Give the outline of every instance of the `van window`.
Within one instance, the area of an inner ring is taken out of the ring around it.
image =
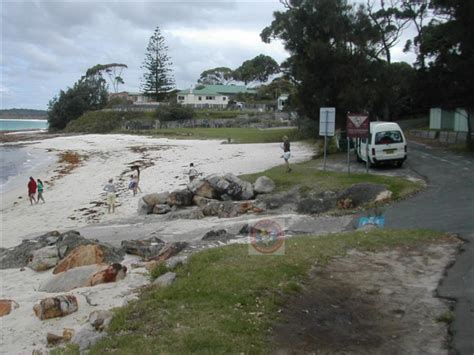
[[[386,131],[382,132],[377,132],[375,136],[375,143],[376,145],[387,144],[399,143],[403,143],[403,138],[400,131]]]

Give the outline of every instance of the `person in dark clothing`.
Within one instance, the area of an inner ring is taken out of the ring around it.
[[[285,161],[286,167],[287,168],[286,170],[287,172],[291,172],[292,170],[289,165],[289,160],[291,156],[290,145],[289,138],[286,136],[283,137],[283,142],[281,146],[282,150],[283,148],[283,153],[282,157]]]

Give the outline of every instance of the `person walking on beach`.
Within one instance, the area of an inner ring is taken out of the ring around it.
[[[43,197],[44,186],[43,182],[39,179],[37,179],[37,192],[38,190],[37,197],[37,202],[38,204],[41,199],[45,204],[45,201]]]
[[[195,167],[194,168],[194,163],[190,163],[190,168],[188,172],[189,178],[189,182],[191,182],[196,179],[199,174]]]
[[[136,178],[136,190],[141,193],[142,191],[139,185],[140,181],[140,171],[139,166],[133,166],[131,171],[136,170],[137,173]]]
[[[130,177],[129,188],[133,192],[133,196],[135,196],[137,193],[137,178],[133,173]]]
[[[37,188],[37,184],[34,178],[32,177],[28,178],[30,179],[27,186],[28,186],[28,194],[29,200],[32,206],[35,202],[35,205],[37,202],[35,197]]]
[[[107,197],[108,211],[109,215],[111,212],[114,213],[115,209],[116,195],[116,191],[114,183],[113,185],[113,180],[114,179],[110,178],[107,183],[104,187],[104,191],[108,192],[107,193]]]
[[[282,157],[285,161],[286,166],[287,170],[286,168],[287,173],[292,171],[291,167],[290,169],[289,160],[291,156],[290,148],[290,144],[289,140],[287,136],[284,136],[283,138],[283,142],[281,146],[282,150],[283,148],[283,153]]]

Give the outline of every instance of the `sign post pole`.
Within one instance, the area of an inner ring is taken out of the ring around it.
[[[326,170],[326,164],[327,146],[327,134],[328,116],[328,111],[326,111],[325,124],[324,141],[324,157],[323,170]]]
[[[368,174],[369,159],[369,155],[368,144],[370,129],[369,116],[365,113],[347,113],[347,128],[348,150],[348,171],[350,174],[350,138],[356,138],[357,140],[356,146],[360,148],[361,140],[364,139],[366,140],[366,170]],[[359,151],[361,155],[363,151]]]
[[[348,170],[348,174],[350,174],[350,139],[347,135],[347,156]]]

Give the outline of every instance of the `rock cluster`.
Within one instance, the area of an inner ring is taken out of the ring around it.
[[[194,205],[198,207],[198,211],[193,211],[193,218],[202,218],[206,216],[233,217],[248,212],[261,212],[262,209],[249,203],[244,204],[240,201],[252,200],[257,194],[263,194],[272,192],[275,188],[275,184],[270,178],[263,176],[258,178],[254,184],[243,180],[233,174],[229,173],[222,176],[215,174],[194,181],[188,184],[187,188],[175,191],[149,194],[141,198],[138,203],[138,214],[165,214],[178,208]]]

